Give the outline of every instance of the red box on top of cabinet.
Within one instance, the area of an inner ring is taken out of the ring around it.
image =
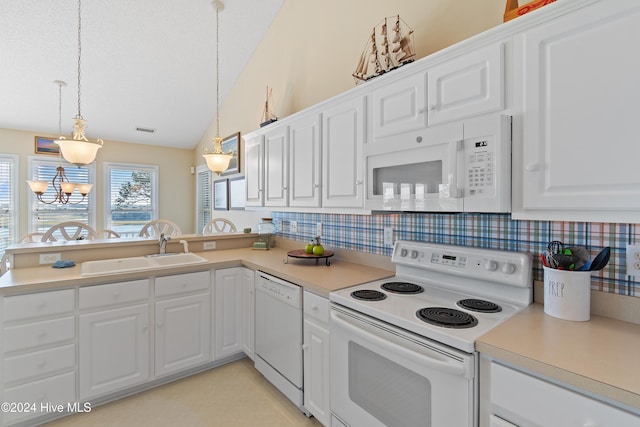
[[[510,20],[546,5],[554,2],[557,0],[535,0],[521,6],[518,5],[518,0],[507,0],[505,9],[504,18],[504,23]]]

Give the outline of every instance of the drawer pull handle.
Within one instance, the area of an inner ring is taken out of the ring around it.
[[[44,301],[40,301],[36,306],[37,310],[41,310],[45,308],[46,306],[46,302]]]
[[[311,309],[312,311],[316,311],[318,310],[318,306],[316,305],[312,305]]]
[[[116,300],[118,300],[119,299],[121,295],[120,292],[116,292],[113,294],[113,298]]]
[[[303,344],[302,347],[303,351],[307,351],[309,348],[310,347],[306,344]]]
[[[38,362],[36,366],[37,366],[37,368],[41,369],[45,367],[46,365],[46,360],[42,360]]]
[[[187,283],[185,282],[184,281],[181,285],[181,286],[183,289],[187,288]]]
[[[40,341],[41,340],[47,337],[47,331],[43,330],[42,330],[37,333],[37,337]]]

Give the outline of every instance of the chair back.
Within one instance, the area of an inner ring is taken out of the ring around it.
[[[42,242],[54,242],[60,240],[65,240],[69,241],[74,240],[92,240],[97,237],[97,233],[93,228],[86,224],[74,221],[68,221],[55,225],[45,232],[42,238]]]
[[[158,236],[163,233],[166,236],[174,236],[182,234],[180,227],[176,224],[169,220],[159,219],[151,221],[144,225],[139,233],[139,237],[153,237]]]
[[[227,232],[236,232],[237,229],[234,223],[227,219],[223,218],[214,218],[207,223],[203,229],[202,234],[211,234]]]

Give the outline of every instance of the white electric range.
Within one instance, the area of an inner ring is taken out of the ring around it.
[[[395,245],[391,261],[397,266],[394,277],[352,287],[330,293],[331,309],[331,408],[337,426],[339,421],[348,427],[371,426],[437,426],[441,425],[474,426],[477,420],[477,387],[475,342],[480,336],[532,303],[532,286],[531,255],[524,253],[434,244],[399,240]]]

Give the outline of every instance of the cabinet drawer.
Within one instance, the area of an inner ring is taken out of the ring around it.
[[[58,343],[74,339],[75,335],[75,316],[70,316],[62,318],[9,327],[4,327],[4,351],[5,353],[33,348],[40,346]]]
[[[139,280],[110,284],[80,288],[79,293],[79,305],[80,309],[86,309],[104,307],[119,304],[123,304],[143,300],[148,300],[149,296],[149,282],[147,279]]]
[[[75,366],[75,344],[71,344],[64,346],[6,358],[4,362],[4,383],[6,384],[65,370],[72,370]]]
[[[329,303],[328,299],[322,297],[306,291],[304,293],[304,301],[303,308],[305,316],[308,316],[318,320],[326,324],[330,323],[329,322]]]
[[[579,393],[496,363],[491,364],[491,407],[495,415],[517,425],[528,425],[578,427],[589,425],[608,427],[640,425],[640,418],[620,409]],[[506,423],[496,425],[511,425]],[[513,393],[515,389],[521,391]]]
[[[210,277],[208,271],[204,271],[170,276],[158,277],[155,281],[155,296],[163,296],[205,290],[209,290],[210,286]]]
[[[56,404],[63,404],[66,410],[68,403],[72,403],[76,402],[75,384],[75,372],[71,372],[29,383],[27,384],[5,389],[4,397],[4,401],[18,403],[18,402],[34,404],[35,412],[11,412],[3,414],[4,425],[22,419],[31,418],[35,416],[45,415],[46,413],[41,412],[41,402]]]
[[[45,292],[25,295],[5,297],[3,300],[3,321],[7,321],[22,320],[44,316],[47,316],[72,312],[75,305],[73,288],[59,291]]]

